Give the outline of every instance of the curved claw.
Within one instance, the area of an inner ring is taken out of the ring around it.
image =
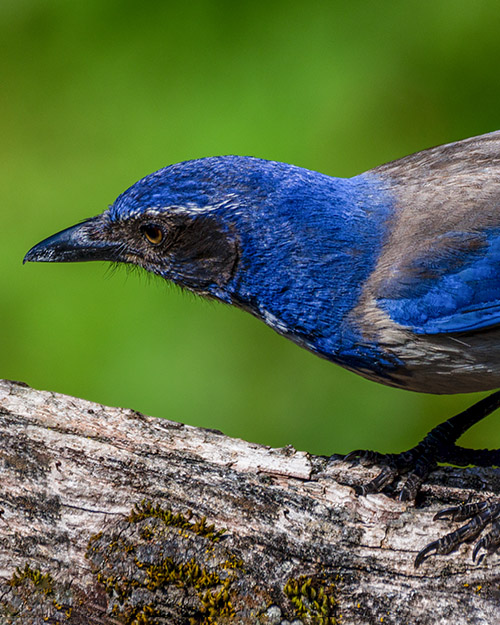
[[[403,502],[414,501],[421,486],[425,478],[412,471],[408,476],[404,485],[399,494],[399,500]]]
[[[417,568],[428,558],[432,555],[437,554],[439,550],[440,542],[439,540],[430,543],[423,549],[416,556],[414,564],[415,568]]]
[[[476,562],[476,558],[478,554],[481,549],[482,548],[486,546],[486,541],[484,537],[477,542],[472,554],[472,558],[473,562]],[[478,566],[481,563],[484,558],[486,554],[482,553],[484,554],[481,554],[477,561]]]
[[[455,514],[461,510],[461,506],[454,506],[442,510],[435,514],[433,518],[433,521],[446,519],[447,520],[456,520]]]
[[[440,511],[434,516],[434,520],[438,520],[445,519],[455,521],[461,521],[469,519],[476,516],[484,516],[484,520],[486,521],[493,516],[495,510],[491,506],[489,500],[479,502],[462,504],[458,506],[454,506]]]
[[[414,501],[416,497],[416,492],[406,488],[406,484],[400,491],[398,496],[398,500],[404,503],[412,501]]]
[[[381,492],[384,488],[393,482],[397,476],[397,472],[396,468],[389,465],[385,465],[377,476],[369,482],[369,483],[362,487],[364,492],[363,491],[363,495],[377,493]]]
[[[358,450],[354,450],[350,452],[344,456],[343,460],[348,462],[359,458],[362,453],[363,455],[364,451],[359,449]]]

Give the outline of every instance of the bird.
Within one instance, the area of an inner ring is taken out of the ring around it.
[[[121,194],[104,212],[52,235],[28,250],[23,262],[107,261],[135,265],[202,296],[244,309],[295,344],[364,377],[386,385],[423,393],[448,394],[493,390],[500,388],[500,130],[433,148],[387,163],[349,178],[339,178],[281,162],[236,155],[201,158],[170,165],[142,178]],[[379,492],[403,475],[407,477],[398,497],[413,501],[422,483],[439,462],[500,466],[500,450],[467,450],[455,444],[465,431],[500,406],[500,390],[436,427],[416,447],[398,454],[382,454],[358,449],[346,458],[381,465],[380,475],[359,489],[360,494]],[[446,554],[477,535],[477,524],[494,527],[475,544],[474,559],[481,549],[492,553],[500,544],[500,503],[482,502],[444,510],[438,517],[469,522],[427,546],[417,555],[416,567],[433,554]]]

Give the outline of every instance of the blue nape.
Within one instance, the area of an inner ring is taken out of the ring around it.
[[[348,367],[357,368],[361,367],[386,373],[402,363],[390,360],[378,346],[365,340],[358,329],[349,320],[349,313],[357,304],[364,284],[375,267],[386,231],[386,221],[391,212],[391,200],[374,179],[361,176],[351,179],[338,179],[294,167],[265,162],[269,169],[280,168],[279,178],[270,185],[260,183],[247,211],[233,205],[222,209],[223,220],[234,224],[239,235],[241,256],[238,270],[224,293],[216,293],[219,297],[251,311],[280,333],[320,355]]]

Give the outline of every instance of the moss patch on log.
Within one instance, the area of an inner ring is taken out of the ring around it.
[[[237,546],[245,551],[240,538],[212,525],[202,516],[196,518],[192,512],[174,512],[171,508],[143,500],[127,516],[111,524],[90,538],[86,554],[92,570],[94,583],[82,588],[75,579],[60,581],[58,577],[28,564],[22,570],[16,569],[0,602],[0,622],[9,625],[28,625],[44,622],[60,625],[79,625],[91,622],[114,625],[284,625],[291,622],[306,625],[336,625],[339,621],[337,595],[337,577],[312,571],[307,575],[299,573],[290,576],[296,567],[285,561],[283,572],[273,553],[258,550],[251,553],[246,565]]]
[[[173,623],[196,625],[221,625],[232,622],[235,614],[234,600],[238,592],[236,584],[243,570],[243,562],[238,555],[226,549],[220,542],[225,530],[209,525],[204,517],[194,520],[191,511],[183,514],[144,500],[133,509],[125,521],[110,534],[101,532],[90,540],[86,556],[90,560],[97,580],[104,588],[108,596],[110,613],[125,625],[155,625],[166,619]]]

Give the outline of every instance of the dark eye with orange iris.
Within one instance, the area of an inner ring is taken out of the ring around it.
[[[142,226],[141,227],[141,231],[144,236],[150,243],[154,245],[158,245],[162,242],[163,238],[163,233],[162,229],[158,226],[154,224],[147,224]]]

